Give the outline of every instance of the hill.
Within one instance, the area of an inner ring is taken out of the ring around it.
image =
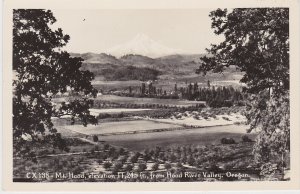
[[[98,54],[94,53],[85,53],[81,54],[75,53],[70,54],[75,57],[82,57],[84,61],[82,69],[92,71],[95,75],[97,80],[128,80],[132,79],[143,80],[147,78],[165,80],[171,80],[181,82],[201,82],[206,79],[219,81],[222,80],[239,80],[243,75],[234,68],[229,68],[221,74],[209,73],[204,77],[195,73],[195,70],[198,68],[201,61],[200,58],[205,54],[183,55],[178,54],[155,58],[152,58],[147,56],[132,54],[125,55],[119,58],[108,54],[102,53]],[[130,70],[134,70],[134,74],[129,74]],[[128,72],[121,75],[121,71]],[[140,71],[143,73],[138,74],[136,73]],[[115,70],[116,74],[113,74],[113,70]],[[147,73],[150,75],[146,77]],[[145,78],[141,77],[145,76]]]

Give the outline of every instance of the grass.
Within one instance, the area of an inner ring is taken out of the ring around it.
[[[104,141],[112,145],[123,147],[133,151],[140,151],[147,148],[151,148],[157,146],[165,147],[172,146],[179,146],[195,144],[198,145],[219,144],[222,137],[233,138],[237,142],[242,141],[242,137],[246,132],[246,126],[237,126],[231,125],[229,126],[224,126],[204,128],[171,131],[157,132],[149,133],[127,134],[115,136],[104,136],[99,139],[102,141]],[[236,127],[240,127],[240,133],[233,133],[231,132]],[[257,135],[255,134],[249,134],[249,136],[252,140]]]
[[[175,128],[180,126],[173,124],[160,123],[152,121],[138,120],[134,120],[136,121],[129,121],[111,122],[101,123],[98,125],[87,125],[89,126],[85,127],[82,125],[72,125],[64,126],[65,129],[68,129],[79,133],[88,135],[97,134],[102,134],[100,135],[107,134],[114,134],[130,132],[134,131],[138,132],[140,131],[144,131],[158,129]]]
[[[102,102],[101,101],[114,103],[123,104],[137,104],[141,105],[148,104],[155,104],[173,106],[183,106],[181,107],[195,106],[198,104],[203,104],[206,102],[198,101],[179,100],[177,99],[168,99],[148,98],[143,98],[129,97],[110,95],[101,95],[103,96],[99,96],[95,99],[96,103],[98,101]]]
[[[238,172],[239,170],[243,172],[247,171],[255,175],[256,166],[253,162],[253,155],[251,154],[253,143],[243,143],[239,143],[230,145],[213,144],[203,145],[195,144],[160,147],[157,146],[138,152],[127,151],[123,149],[118,149],[114,147],[105,148],[100,146],[100,153],[91,152],[80,155],[64,156],[56,156],[49,158],[38,158],[37,164],[29,160],[25,161],[22,159],[14,159],[14,178],[19,178],[26,177],[26,172],[30,171],[38,173],[46,172],[49,173],[59,172],[66,173],[71,172],[75,174],[79,174],[83,172],[87,174],[94,173],[100,175],[105,172],[108,175],[112,175],[118,172],[148,173],[153,172],[153,173],[180,172],[184,171],[187,172],[216,172]],[[104,181],[126,181],[123,179],[107,178],[101,178],[99,179],[66,179],[63,181],[96,181],[100,182]],[[205,181],[205,179],[177,179],[161,177],[160,181]],[[130,178],[125,180],[128,181],[146,181],[144,180]],[[51,181],[51,179],[34,179],[38,181]],[[57,181],[57,179],[52,179],[52,181]]]

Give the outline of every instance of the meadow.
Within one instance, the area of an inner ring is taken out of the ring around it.
[[[184,107],[195,106],[201,104],[205,104],[205,102],[201,101],[193,101],[174,99],[168,99],[148,98],[144,98],[130,97],[111,95],[101,95],[96,98],[95,101],[111,103],[126,104],[130,104],[145,105],[149,104],[160,105],[165,105],[174,107],[176,106],[180,107]]]
[[[110,135],[126,133],[130,133],[135,132],[133,133],[145,132],[149,130],[175,128],[181,127],[179,126],[181,125],[162,123],[152,121],[140,120],[135,120],[133,121],[129,121],[109,122],[99,123],[99,125],[90,125],[86,127],[82,125],[74,125],[62,126],[65,128],[82,134],[89,135],[106,135],[110,134]]]

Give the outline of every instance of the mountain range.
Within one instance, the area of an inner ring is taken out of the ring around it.
[[[164,72],[169,71],[169,73],[175,72],[179,72],[183,73],[187,71],[190,72],[194,72],[199,65],[200,57],[205,56],[202,54],[196,55],[181,55],[179,54],[166,56],[157,58],[153,58],[146,56],[133,54],[123,55],[122,57],[118,58],[112,55],[103,53],[98,54],[94,53],[85,53],[81,54],[77,53],[70,53],[74,57],[80,57],[84,59],[83,65],[87,70],[93,71],[97,69],[101,69],[113,66],[134,66],[140,68],[144,67],[145,68],[150,68],[158,70]]]
[[[82,69],[91,71],[95,74],[97,78],[106,79],[110,76],[110,80],[114,79],[125,72],[130,75],[130,71],[134,71],[134,74],[139,74],[138,72],[144,72],[140,74],[147,75],[147,72],[151,74],[159,75],[159,79],[169,80],[180,79],[192,79],[197,78],[200,76],[195,74],[196,69],[198,68],[201,62],[200,58],[206,55],[204,54],[187,54],[179,50],[169,48],[158,43],[151,39],[147,35],[139,34],[129,42],[119,45],[107,50],[107,53],[71,53],[71,56],[76,57],[80,57],[84,59]],[[232,79],[235,74],[236,70],[235,68],[228,68],[226,78],[218,75],[213,75],[213,77],[220,77],[220,79]],[[113,72],[118,72],[118,75],[113,75]]]

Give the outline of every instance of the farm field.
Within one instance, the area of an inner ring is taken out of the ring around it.
[[[107,101],[117,103],[123,104],[127,103],[132,104],[158,104],[175,106],[179,106],[183,107],[194,106],[198,104],[205,104],[205,102],[201,101],[191,101],[185,100],[171,99],[167,99],[149,98],[141,98],[129,97],[110,95],[101,95],[103,96],[98,96],[95,100]]]
[[[108,134],[123,133],[131,132],[135,131],[135,132],[159,129],[177,128],[182,126],[180,126],[175,124],[161,123],[155,122],[153,121],[138,120],[134,121],[127,121],[111,122],[101,123],[98,125],[87,125],[89,126],[85,127],[82,125],[72,125],[62,126],[63,128],[71,130],[82,134],[89,135],[95,135],[93,134],[100,135]]]
[[[243,74],[239,72],[226,72],[222,75],[216,73],[212,73],[206,76],[207,77],[202,77],[194,73],[194,69],[191,72],[185,75],[179,74],[180,75],[172,74],[164,74],[159,76],[158,80],[154,81],[154,85],[165,90],[169,91],[173,89],[175,82],[178,87],[186,87],[188,83],[193,82],[198,82],[199,86],[206,86],[207,80],[212,80],[211,85],[219,86],[222,85],[231,85],[237,87],[243,85],[239,81],[242,77]],[[136,80],[116,81],[118,80],[112,81],[106,81],[102,76],[97,76],[92,83],[95,88],[100,89],[105,91],[110,90],[121,90],[126,89],[130,86],[133,88],[140,87],[143,81]],[[225,82],[228,80],[230,82]],[[182,71],[179,72],[182,73]]]
[[[106,90],[110,90],[115,89],[115,90],[126,89],[130,86],[133,87],[139,87],[141,85],[142,81],[135,80],[123,81],[109,81],[95,80],[91,82],[96,89]]]
[[[160,119],[152,119],[159,122],[175,124],[183,125],[188,126],[199,127],[214,126],[229,125],[237,123],[240,123],[245,121],[245,117],[239,114],[223,115],[217,115],[213,118],[211,117],[209,118],[205,118],[201,116],[196,112],[192,112],[192,114],[184,116],[182,116],[183,115],[179,113],[175,116],[170,117],[172,118]]]
[[[89,109],[91,115],[98,116],[100,112],[101,113],[114,113],[129,112],[138,112],[142,111],[151,110],[153,109],[138,109],[122,108],[113,108],[109,109]]]
[[[241,125],[238,126],[234,125],[230,125],[226,126],[221,126],[200,128],[179,130],[147,133],[127,134],[107,136],[101,136],[99,140],[107,143],[111,145],[122,147],[126,148],[132,151],[141,151],[148,148],[152,148],[156,146],[165,147],[175,146],[194,145],[201,145],[220,144],[220,141],[223,137],[228,138],[233,138],[237,142],[241,141],[241,137],[246,134],[253,140],[256,135],[255,133],[247,134],[246,132],[247,126]]]

